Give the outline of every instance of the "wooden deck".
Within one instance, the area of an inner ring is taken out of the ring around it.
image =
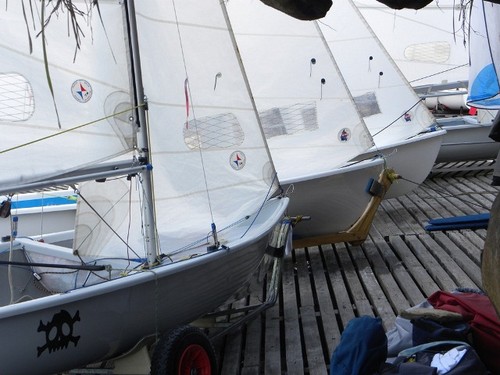
[[[437,290],[451,291],[457,288],[481,288],[480,258],[486,234],[486,229],[472,230],[468,229],[443,232],[425,232],[424,227],[429,219],[465,215],[488,212],[499,189],[491,186],[491,162],[471,163],[464,162],[436,166],[427,180],[412,193],[402,197],[385,200],[379,208],[368,238],[360,247],[347,244],[326,244],[315,247],[294,249],[284,260],[279,297],[275,305],[236,331],[216,341],[222,375],[253,374],[328,374],[331,355],[339,341],[344,328],[351,319],[362,315],[377,316],[381,318],[386,329],[391,328],[398,312],[420,302]],[[244,301],[239,301],[239,306],[258,302],[263,293],[256,293]]]

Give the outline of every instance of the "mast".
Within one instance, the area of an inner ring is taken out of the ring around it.
[[[135,97],[138,108],[137,112],[138,116],[138,127],[139,127],[137,140],[139,154],[142,161],[149,165],[150,146],[147,131],[145,110],[146,110],[146,102],[143,88],[137,29],[135,14],[135,9],[134,0],[126,0],[126,6],[127,16],[132,69]],[[155,220],[153,196],[152,171],[150,166],[143,174],[143,204],[144,238],[148,263],[151,267],[157,261],[158,247],[157,242]]]

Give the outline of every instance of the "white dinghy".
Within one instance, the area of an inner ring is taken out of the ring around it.
[[[319,28],[315,22],[299,20],[277,11],[258,1],[239,0],[228,2],[228,11],[262,124],[280,180],[284,188],[290,191],[289,215],[298,218],[305,217],[309,218],[294,229],[294,245],[299,247],[319,243],[364,240],[372,218],[366,218],[363,231],[359,232],[352,225],[362,217],[373,197],[367,188],[384,170],[383,158],[369,157],[362,161],[352,163],[348,161],[373,146],[373,141],[356,107]]]
[[[73,249],[13,236],[0,246],[0,276],[2,283],[0,314],[0,374],[43,374],[58,373],[120,356],[148,337],[160,338],[152,361],[151,374],[169,374],[203,368],[206,374],[217,374],[214,354],[202,333],[194,328],[176,329],[215,309],[245,285],[262,260],[274,229],[281,227],[289,199],[280,195],[276,175],[227,21],[224,2],[216,1],[163,1],[103,0],[95,2],[33,2],[31,12],[22,6],[27,2],[7,2],[0,0],[0,75],[17,79],[1,89],[0,126],[4,137],[0,154],[0,194],[8,195],[49,186],[78,184],[78,202]],[[175,338],[166,334],[175,328]],[[60,8],[69,3],[72,9]]]
[[[429,131],[429,127],[435,123],[434,117],[416,94],[352,1],[342,0],[334,3],[324,19],[318,21],[341,71],[376,145],[356,159],[381,153],[386,159],[387,165],[403,177],[391,187],[386,197],[394,197],[406,194],[415,189],[430,173],[441,146],[442,138],[446,132],[442,130]]]
[[[474,38],[478,37],[478,33],[469,31],[469,8],[459,2],[452,0],[436,0],[418,10],[406,9],[394,10],[378,2],[368,2],[364,0],[355,0],[355,4],[388,52],[427,107],[433,111],[437,125],[447,131],[442,140],[442,144],[435,162],[452,162],[468,160],[483,160],[495,158],[500,146],[488,137],[496,111],[477,108],[477,114],[469,113],[474,105],[466,102],[469,84],[469,58],[470,48]]]

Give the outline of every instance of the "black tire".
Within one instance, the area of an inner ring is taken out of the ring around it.
[[[181,326],[161,336],[156,344],[151,361],[151,375],[180,375],[184,374],[213,375],[217,375],[217,362],[214,348],[209,338],[198,328],[191,326]],[[196,373],[191,371],[196,369]]]

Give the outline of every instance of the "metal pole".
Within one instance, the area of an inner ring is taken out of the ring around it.
[[[147,131],[145,110],[146,110],[146,102],[143,88],[137,29],[134,0],[127,0],[126,3],[129,32],[132,66],[132,71],[134,82],[135,92],[138,109],[139,130],[137,139],[140,158],[149,165],[150,146]],[[157,244],[155,220],[153,196],[152,171],[149,169],[143,173],[143,189],[144,195],[143,199],[144,221],[144,229],[146,252],[148,263],[151,267],[155,262],[156,264],[158,251]]]

